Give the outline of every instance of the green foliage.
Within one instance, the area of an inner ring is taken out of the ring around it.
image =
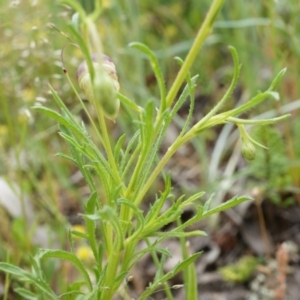
[[[292,161],[287,157],[286,148],[282,134],[277,130],[268,126],[263,126],[253,131],[253,136],[267,147],[269,148],[258,152],[256,158],[246,172],[251,176],[252,180],[248,182],[255,185],[258,181],[261,187],[273,202],[279,205],[286,205],[293,204],[287,199],[283,203],[279,193],[287,192],[292,184],[293,180],[292,174],[292,170],[296,163]]]
[[[242,256],[244,257],[240,258],[238,262],[234,263],[218,269],[219,273],[221,273],[224,279],[229,282],[235,282],[242,283],[248,281],[251,276],[254,272],[256,267],[259,263],[258,259],[252,256]]]
[[[193,123],[196,90],[198,82],[209,90],[213,86],[211,72],[206,72],[207,63],[220,65],[220,60],[215,58],[215,50],[207,51],[198,60],[194,59],[215,25],[215,32],[219,33],[221,26],[243,26],[239,23],[214,23],[224,1],[214,1],[193,44],[189,41],[169,47],[168,55],[151,50],[146,44],[152,48],[163,47],[164,39],[145,34],[141,35],[137,7],[134,1],[115,2],[107,6],[100,0],[94,8],[92,1],[82,1],[83,7],[74,0],[60,1],[72,7],[73,16],[67,15],[71,22],[67,27],[65,19],[55,24],[67,32],[68,39],[76,44],[87,61],[92,86],[97,92],[94,69],[91,58],[91,52],[102,52],[101,43],[98,32],[107,42],[104,47],[112,57],[119,57],[117,63],[123,90],[117,96],[126,112],[119,116],[118,125],[127,122],[122,128],[122,135],[116,140],[110,133],[103,112],[103,101],[89,104],[83,103],[69,75],[75,66],[70,66],[61,82],[49,85],[54,101],[44,106],[36,104],[34,114],[41,119],[43,124],[51,119],[59,124],[60,136],[68,147],[68,151],[52,134],[50,139],[55,146],[36,156],[35,162],[59,150],[59,156],[66,159],[62,167],[54,167],[58,164],[47,161],[46,169],[56,173],[60,182],[67,182],[66,167],[73,164],[79,169],[89,189],[89,197],[83,206],[84,212],[80,215],[85,225],[85,233],[73,229],[69,234],[69,250],[55,250],[45,249],[38,252],[30,262],[17,267],[18,261],[0,263],[0,269],[20,283],[15,291],[25,299],[110,299],[121,290],[131,269],[147,252],[153,256],[157,267],[156,277],[140,297],[145,300],[163,285],[168,298],[173,299],[167,282],[178,273],[183,271],[187,299],[198,299],[195,263],[202,253],[190,253],[186,241],[188,237],[206,235],[202,230],[189,231],[189,227],[197,222],[248,200],[248,196],[237,196],[221,204],[215,204],[213,195],[201,206],[198,201],[205,193],[197,191],[194,195],[174,197],[170,176],[164,174],[164,188],[158,192],[148,212],[142,211],[143,205],[157,179],[162,177],[165,166],[181,146],[191,141],[199,141],[205,132],[215,126],[230,123],[238,126],[275,124],[289,116],[258,120],[237,118],[270,98],[278,100],[278,93],[274,91],[286,70],[280,71],[269,87],[235,108],[227,109],[228,103],[238,83],[241,67],[236,49],[230,46],[228,51],[233,58],[232,81],[224,94],[211,110]],[[34,183],[41,199],[39,205],[54,215],[60,231],[64,231],[65,222],[59,212],[52,181],[47,178],[48,187],[44,190],[36,179]],[[179,17],[188,17],[184,30],[187,38],[194,36],[194,28],[198,27],[199,13],[204,17],[210,3],[201,6],[198,1],[192,1],[179,10]],[[188,114],[181,125],[179,134],[161,158],[160,150],[168,129],[188,98],[190,102]],[[171,271],[165,273],[163,267],[167,257],[173,254],[161,247],[160,242],[171,238],[180,239],[183,259]],[[19,150],[24,143],[35,144],[26,140],[25,131],[30,127],[28,123],[23,127],[10,121],[12,114],[7,106],[7,99],[0,97],[6,112],[5,118],[10,126],[11,137],[14,145],[21,139]],[[53,291],[52,287],[59,281],[46,266],[57,260],[69,263],[75,268],[71,283],[68,277]],[[43,83],[43,96],[46,95],[45,81],[53,65],[49,63],[51,56],[45,48],[41,53],[47,72],[36,70]],[[76,251],[76,237],[82,239],[91,250],[92,267]],[[154,1],[151,7],[164,16],[164,11],[173,14],[169,1]],[[183,55],[186,60],[177,59],[181,68],[177,73],[166,68],[168,58],[175,55]],[[255,140],[247,134],[247,139],[257,146],[261,146],[256,139],[269,148],[270,155],[277,146],[272,144],[271,136],[267,141],[254,134]],[[258,166],[252,165],[258,179],[264,178],[271,188],[277,180],[263,175],[258,167],[262,160],[258,154]],[[185,208],[192,205],[195,209],[195,215],[183,223],[179,221]],[[145,77],[153,73],[157,83],[154,87],[146,88]],[[29,251],[31,244],[28,235],[23,235],[19,242]],[[81,108],[85,111],[91,126],[81,121],[78,112]],[[275,158],[273,167],[278,179],[283,167]],[[14,232],[16,237],[22,235],[20,223],[15,222]],[[173,19],[164,18],[161,22],[169,26],[177,21],[174,14]],[[169,231],[162,231],[168,223],[177,223],[176,227]],[[137,245],[143,240],[148,245],[137,251]],[[28,60],[27,73],[31,62],[35,68],[37,58]],[[121,20],[125,11],[128,16],[125,27]],[[41,88],[29,81],[29,90]],[[256,68],[246,68],[246,75],[254,73]],[[34,182],[34,169],[26,174]],[[152,10],[144,21],[151,23]],[[131,49],[124,47],[133,40],[139,41],[131,44]],[[225,4],[223,15],[231,12]],[[67,90],[62,82],[67,82],[72,91]],[[140,8],[146,11],[148,3],[143,3]],[[165,203],[172,200],[172,205],[165,209]],[[113,41],[117,31],[121,40]],[[78,202],[82,203],[79,193],[75,192]],[[61,49],[63,45],[55,44],[52,48]],[[166,38],[177,43],[176,38],[170,36]],[[243,56],[242,62],[247,63],[248,59]],[[8,83],[3,75],[3,85]],[[73,102],[76,95],[79,104]],[[193,76],[195,69],[199,75]],[[18,178],[22,178],[21,171]]]

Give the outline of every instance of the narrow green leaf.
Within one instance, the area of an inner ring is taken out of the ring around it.
[[[249,125],[247,124],[254,125],[268,125],[277,123],[291,117],[291,114],[286,114],[278,117],[267,119],[257,119],[251,120],[232,117],[230,117],[226,120],[229,122],[230,122],[240,125],[238,124]]]
[[[114,150],[114,157],[115,161],[119,164],[119,159],[121,151],[122,146],[125,138],[126,136],[124,133],[118,140]]]
[[[190,226],[198,221],[202,219],[203,213],[203,208],[202,206],[198,206],[197,209],[197,214],[195,216],[188,220],[186,222],[179,226],[174,230],[178,231],[181,231],[187,227]]]
[[[95,75],[95,71],[92,60],[90,52],[88,47],[84,41],[82,37],[76,29],[71,25],[68,27],[74,38],[79,46],[81,50],[84,55],[88,68],[91,80],[93,82]]]
[[[180,108],[187,99],[190,93],[189,83],[184,88],[178,99],[175,104],[172,110],[168,119],[172,120]],[[196,80],[198,76],[199,75],[197,75],[192,78],[191,79],[192,84],[195,85]]]
[[[137,158],[137,157],[140,152],[141,147],[142,149],[142,145],[141,143],[137,145],[137,146],[133,152],[128,160],[125,159],[128,158],[129,151],[128,153],[126,148],[126,150],[124,156],[123,156],[121,164],[120,169],[122,173],[122,179],[123,181],[126,180],[126,176],[131,167],[133,163]],[[124,162],[124,166],[123,164]]]
[[[49,87],[52,95],[56,103],[61,110],[64,115],[69,119],[67,120],[71,120],[73,124],[76,124],[75,120],[72,114],[66,106],[62,100],[58,95],[57,93],[49,83]]]
[[[203,207],[203,214],[207,212],[210,208],[212,200],[214,196],[214,195],[213,193],[205,203]]]
[[[15,288],[14,291],[21,296],[22,296],[22,299],[35,300],[39,300],[39,296],[38,296],[32,292],[24,288]]]
[[[85,293],[81,292],[77,290],[78,291],[73,290],[75,291],[70,291],[62,294],[57,298],[64,300],[64,299],[68,300],[73,299],[71,300],[76,299],[76,296],[81,295],[85,295]],[[73,298],[70,298],[71,297]]]
[[[116,251],[120,251],[123,249],[124,245],[124,238],[120,221],[114,210],[110,207],[108,206],[106,206],[98,212],[102,220],[105,220],[111,223],[114,229],[116,235],[115,236],[115,247]]]
[[[51,109],[41,106],[36,106],[32,108],[36,110],[37,110],[50,117],[62,125],[70,129],[75,133],[81,136],[83,136],[83,133],[73,124],[68,120],[58,113]]]
[[[239,63],[238,55],[236,50],[234,47],[230,46],[228,47],[231,53],[233,59],[234,65],[234,72],[232,80],[230,85],[228,89],[222,98],[213,109],[200,120],[195,126],[198,127],[198,133],[202,131],[206,128],[205,124],[216,115],[216,113],[220,110],[230,97],[234,90],[237,84],[240,73],[241,66]],[[228,115],[229,116],[234,116],[232,115]],[[225,114],[227,115],[227,112]]]
[[[181,215],[183,211],[180,209],[175,210],[171,208],[166,212],[164,213],[155,220],[150,223],[147,223],[141,235],[142,236],[144,237],[155,236],[157,232],[159,232],[160,229],[166,225],[173,222]]]
[[[180,208],[183,208],[191,204],[196,200],[203,196],[206,193],[204,192],[201,192],[197,193],[194,195],[190,197],[186,200],[185,200],[180,204]]]
[[[155,109],[153,101],[151,101],[147,104],[145,114],[145,123],[146,137],[144,138],[148,139],[146,141],[146,145],[149,144],[149,139],[150,141],[153,139],[150,139],[151,133],[155,132],[154,131],[153,124],[154,126],[154,119],[153,121],[154,111]]]
[[[199,252],[192,255],[188,258],[182,262],[177,265],[172,272],[172,277],[184,269],[188,266],[196,261],[202,254],[202,252]]]
[[[216,207],[205,212],[204,210],[203,214],[203,218],[225,210],[227,210],[241,203],[249,200],[253,200],[251,197],[247,196],[239,196],[241,197],[236,196],[229,200],[224,203],[221,204]]]
[[[90,196],[86,203],[84,207],[85,208],[85,212],[88,214],[90,214],[94,213],[95,208],[96,206],[97,196],[97,192],[93,192]]]
[[[186,232],[179,231],[173,230],[175,231],[163,232],[155,232],[149,236],[153,236],[162,237],[163,239],[170,238],[179,237],[177,238],[183,237],[200,236],[207,236],[207,234],[203,231],[198,230]]]
[[[59,2],[70,6],[71,7],[77,12],[79,13],[81,20],[83,20],[84,21],[86,17],[86,14],[83,8],[78,2],[70,0],[59,0]]]
[[[113,282],[113,290],[115,286],[115,288],[116,288],[120,286],[120,285],[124,280],[127,275],[128,275],[128,271],[124,271],[126,272],[123,272],[116,277]]]
[[[185,269],[191,264],[195,263],[195,261],[199,258],[202,253],[202,251],[191,256],[182,262],[178,264],[175,268],[166,274],[157,281],[150,285],[140,297],[139,299],[142,300],[146,299],[162,284],[168,280],[174,277],[176,274]]]
[[[41,251],[39,254],[40,259],[55,258],[70,261],[80,272],[85,280],[89,290],[92,290],[92,283],[88,273],[85,268],[84,266],[75,254],[66,251],[60,250],[48,250],[46,249]]]
[[[166,256],[170,258],[172,257],[172,255],[167,249],[163,248],[155,247],[157,246],[153,245],[152,246],[145,248],[144,249],[139,251],[135,253],[133,257],[132,256],[131,266],[136,265],[134,264],[142,258],[145,254],[153,252],[156,252]]]
[[[272,82],[268,90],[270,91],[274,90],[277,86],[279,82],[282,78],[286,72],[287,68],[282,69],[278,74],[277,74],[275,78]]]
[[[166,98],[166,90],[164,81],[159,65],[158,61],[155,55],[151,49],[145,45],[141,43],[137,42],[134,42],[129,44],[129,46],[138,49],[144,53],[149,57],[151,64],[151,66],[154,72],[159,87],[160,93],[161,102],[160,107],[160,111],[162,114],[167,107]]]
[[[183,127],[179,135],[179,137],[183,136],[190,124],[193,114],[195,103],[195,86],[196,86],[194,82],[191,78],[190,72],[188,72],[186,76],[189,92],[190,104],[189,112]],[[183,61],[181,58],[177,57],[176,56],[176,61],[182,66],[184,62]],[[197,77],[196,75],[195,78]]]
[[[266,99],[271,97],[272,99],[274,95],[274,93],[273,92],[267,91],[266,92],[260,93],[255,96],[244,104],[236,108],[226,112],[218,116],[223,116],[225,117],[225,121],[228,117],[232,117],[240,114],[255,107],[256,106]]]
[[[128,166],[130,160],[133,155],[131,155],[130,154],[134,146],[137,142],[137,141],[140,136],[140,130],[138,130],[133,136],[128,143],[128,144],[126,147],[126,149],[121,161],[120,166],[120,171],[124,173],[126,169],[127,169],[131,166],[130,165]],[[141,147],[141,144],[137,145],[136,144],[136,149]],[[122,174],[122,178],[124,175],[125,174]],[[129,156],[130,155],[130,158],[128,158]],[[134,153],[136,152],[135,150]]]
[[[40,261],[36,257],[32,257],[30,254],[29,257],[31,265],[33,276],[37,278],[41,278],[43,281],[43,273],[41,269]]]
[[[94,221],[99,220],[105,221],[111,223],[111,224],[114,229],[116,235],[115,238],[115,245],[116,251],[120,251],[123,249],[124,245],[124,238],[120,221],[114,210],[110,206],[106,206],[104,207],[94,214],[83,214],[82,216],[89,219]]]
[[[100,291],[96,289],[93,290],[93,291],[89,293],[85,293],[84,297],[80,298],[80,300],[93,300],[100,299],[98,295]]]
[[[68,229],[67,236],[68,234],[68,239],[70,247],[70,250],[68,250],[72,253],[75,253],[74,245],[73,236],[70,229],[69,231]]]
[[[185,295],[186,299],[198,299],[198,283],[195,264],[190,264],[187,268],[183,270],[183,275],[184,283],[183,285],[185,289]],[[180,242],[182,254],[182,258],[185,260],[186,259],[190,256],[190,245],[185,238],[180,238]],[[177,221],[178,226],[182,225],[180,217]]]
[[[69,30],[70,30],[72,34],[80,48],[84,56],[86,63],[88,67],[89,73],[91,77],[91,81],[94,82],[95,74],[95,70],[93,64],[91,55],[88,47],[84,41],[82,37],[79,33],[73,26],[69,26]]]
[[[121,93],[117,93],[117,96],[120,101],[130,108],[140,113],[144,111],[145,110],[141,107],[137,105],[131,100],[122,94]]]
[[[96,238],[96,226],[95,222],[86,218],[84,218],[86,226],[86,234],[95,258],[97,258],[99,254],[98,253],[98,248]],[[89,214],[93,214],[94,213],[97,206],[97,192],[93,192],[90,196],[84,207],[85,212]]]
[[[168,176],[165,179],[165,188],[163,192],[159,198],[155,200],[153,206],[149,209],[148,213],[145,218],[145,223],[148,224],[156,221],[159,214],[160,213],[163,206],[167,199],[170,195],[171,189],[171,179],[170,175],[166,175]]]
[[[29,272],[25,271],[22,269],[16,266],[9,263],[4,262],[0,262],[0,270],[1,270],[12,275],[21,277],[26,278],[31,278],[32,276]]]
[[[81,30],[79,29],[80,27],[79,28],[80,25],[80,14],[77,12],[73,14],[71,19],[71,23],[72,27],[75,27],[73,28],[77,31]]]
[[[59,157],[64,158],[71,161],[75,164],[76,164],[76,161],[70,156],[63,153],[57,153],[55,156]]]
[[[0,270],[1,270],[12,275],[17,277],[19,279],[27,281],[31,283],[36,286],[39,290],[43,292],[47,295],[52,299],[57,299],[57,297],[53,291],[50,288],[42,279],[34,277],[30,272],[25,271],[18,267],[8,263],[1,263],[0,261]]]
[[[156,273],[154,278],[154,282],[155,282],[159,281],[162,276],[163,278],[164,272],[164,267],[166,262],[167,256],[163,254],[164,255],[162,255],[160,260],[159,261],[157,256],[156,258],[157,258],[156,268],[157,266]],[[156,255],[156,253],[153,253],[153,255]]]
[[[142,213],[142,211],[132,202],[126,199],[122,198],[121,198],[116,201],[120,204],[126,205],[127,206],[134,211],[134,213],[137,219],[137,226],[134,231],[134,234],[129,237],[129,238],[124,242],[129,243],[134,239],[139,236],[139,235],[142,231],[144,227],[144,219]]]
[[[68,143],[69,144],[73,146],[77,151],[75,151],[83,154],[89,158],[89,159],[93,160],[93,157],[91,157],[89,152],[85,151],[85,147],[83,145],[79,144],[77,140],[73,137],[69,135],[62,132],[60,132],[59,135],[65,139]]]
[[[70,233],[74,236],[76,236],[83,239],[88,239],[88,235],[80,231],[74,230],[70,230]]]

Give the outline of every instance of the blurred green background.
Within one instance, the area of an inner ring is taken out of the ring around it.
[[[299,90],[300,66],[300,6],[298,0],[275,1],[271,0],[234,1],[227,0],[217,19],[213,31],[206,41],[191,70],[192,74],[200,74],[197,83],[195,121],[209,110],[223,94],[231,79],[233,65],[227,46],[232,45],[237,49],[243,66],[239,84],[232,98],[231,106],[245,101],[257,91],[267,88],[275,74],[287,66],[287,72],[278,88],[281,98],[280,102],[272,101],[248,113],[248,117],[266,113],[272,116],[287,113],[292,113],[291,119],[272,128],[265,127],[252,130],[253,135],[271,150],[259,150],[256,160],[248,164],[241,158],[237,142],[237,134],[230,126],[210,130],[177,155],[168,167],[172,172],[172,178],[178,192],[217,191],[217,201],[223,201],[226,194],[251,191],[252,187],[259,187],[263,192],[263,197],[283,207],[300,202],[300,122],[298,110],[300,106]],[[69,7],[50,0],[15,1],[1,0],[0,7],[0,178],[7,183],[20,203],[21,211],[25,213],[28,204],[32,213],[30,226],[25,224],[22,213],[14,217],[10,210],[0,206],[0,260],[10,260],[22,265],[28,263],[28,252],[34,253],[35,247],[32,238],[37,227],[55,228],[57,236],[47,242],[65,247],[65,227],[78,222],[76,215],[86,195],[87,191],[74,166],[69,162],[54,155],[59,152],[67,152],[66,146],[59,137],[56,123],[31,109],[35,104],[55,108],[48,87],[49,82],[73,112],[85,120],[79,105],[62,71],[62,48],[65,67],[76,84],[75,72],[83,57],[78,49],[70,44],[67,25],[71,20],[74,12]],[[158,99],[158,91],[153,73],[145,56],[128,47],[129,42],[138,41],[147,44],[157,54],[168,88],[173,81],[179,69],[173,57],[178,56],[184,59],[211,3],[207,0],[154,0],[150,1],[126,0],[102,0],[103,12],[97,24],[105,52],[113,59],[117,69],[122,93],[144,106],[150,99]],[[110,125],[112,138],[124,133],[131,135],[134,129],[130,112],[122,108],[116,123]],[[87,11],[93,7],[93,1],[82,1]],[[188,108],[181,111],[177,123],[187,114]],[[177,134],[175,123],[174,130],[168,135]],[[190,159],[183,160],[187,153]],[[239,183],[238,188],[234,187],[235,182]]]

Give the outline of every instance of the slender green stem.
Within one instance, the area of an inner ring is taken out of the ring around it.
[[[167,297],[166,299],[170,300],[174,300],[174,299],[169,286],[167,282],[165,282],[163,283],[164,291]],[[161,264],[161,263],[156,252],[151,252],[151,255],[154,263],[157,269],[159,269]],[[151,245],[151,244],[148,237],[147,239],[146,237],[145,242],[146,242],[148,247],[152,246]]]
[[[199,126],[199,127],[203,124],[207,123],[207,121],[215,115],[225,103],[233,92],[238,81],[239,73],[240,73],[240,69],[237,52],[236,52],[235,48],[231,47],[229,47],[229,49],[232,55],[234,62],[234,72],[232,80],[230,86],[222,98],[212,110],[207,114],[199,121],[197,126]]]
[[[150,150],[150,145],[152,145],[151,141],[150,143],[147,143],[145,147],[141,146],[141,151],[139,155],[138,159],[129,182],[128,186],[126,190],[125,197],[126,199],[130,199],[136,188],[136,185],[140,176],[141,172],[141,170],[143,167],[147,158],[148,154]],[[126,229],[127,227],[127,221],[131,219],[131,214],[129,213],[130,209],[126,205],[122,205],[120,214],[120,218],[124,221],[124,227],[122,228]],[[143,114],[140,115],[141,119],[141,122],[144,122],[143,115]],[[152,136],[148,138],[152,139],[154,135],[150,135]]]
[[[187,268],[183,270],[183,274],[185,291],[185,295],[186,299],[198,299],[197,277],[196,274],[195,266],[196,265],[192,264],[188,266],[187,267]],[[183,260],[187,259],[190,255],[189,248],[189,243],[186,239],[185,237],[181,237],[180,240],[181,249],[182,255]],[[181,218],[179,217],[177,220],[177,227],[182,226]]]
[[[89,113],[80,96],[74,86],[72,80],[71,80],[69,75],[67,71],[66,76],[68,81],[71,86],[71,87],[79,101],[82,107],[89,119],[98,137],[100,142],[103,143],[102,137],[93,119]]]
[[[99,103],[95,103],[96,109],[97,107],[98,117],[100,127],[103,137],[104,148],[105,148],[107,154],[108,160],[112,169],[114,175],[114,179],[116,183],[117,186],[121,185],[122,181],[116,164],[112,150],[108,133],[105,121],[105,119],[103,111]],[[124,190],[124,186],[121,189],[121,194],[123,194]]]
[[[197,35],[192,47],[189,52],[174,82],[166,98],[167,108],[171,106],[175,98],[193,63],[197,55],[207,36],[211,31],[213,22],[217,14],[221,8],[223,4],[224,0],[214,0],[206,17]],[[171,157],[177,150],[185,141],[189,140],[191,135],[186,135],[178,140],[170,147],[165,155],[161,160],[151,175],[141,191],[138,194],[135,200],[135,204],[138,205],[165,165]],[[160,117],[157,121],[157,123],[161,122]]]
[[[138,144],[134,151],[130,157],[122,173],[122,179],[125,180],[125,178],[133,162],[136,158],[137,155],[141,148],[141,144]]]
[[[134,192],[136,183],[141,173],[141,169],[143,166],[147,157],[149,151],[148,150],[150,149],[146,149],[143,153],[141,153],[139,157],[132,176],[125,194],[125,199],[129,199],[131,198],[131,194]],[[122,204],[120,213],[120,217],[124,222],[123,229],[126,230],[128,225],[128,222],[131,218],[130,210],[128,206]]]
[[[203,124],[202,120],[191,128],[185,135],[177,138],[175,142],[171,145],[166,153],[160,161],[141,190],[138,194],[135,200],[135,205],[139,205],[145,195],[168,161],[169,161],[173,154],[184,144],[188,141],[196,136],[199,132],[211,127],[217,124],[224,122],[228,117],[223,114],[219,114],[211,118],[210,120]]]
[[[139,205],[145,195],[155,180],[159,175],[163,168],[170,159],[174,153],[178,150],[179,147],[188,141],[191,137],[191,136],[186,134],[182,137],[178,138],[177,139],[169,148],[165,155],[162,158],[156,167],[143,187],[135,199],[135,205]]]
[[[104,147],[106,151],[109,163],[112,169],[114,176],[115,181],[117,186],[122,184],[122,182],[113,154],[109,138],[105,121],[104,113],[99,101],[98,102],[95,96],[93,101],[97,111],[101,131],[103,138]],[[99,67],[103,66],[101,62],[102,56],[102,44],[98,34],[96,26],[90,18],[86,18],[85,23],[87,25],[93,46],[94,46],[98,55],[99,63]],[[121,195],[124,191],[123,185],[121,189]]]
[[[104,283],[104,287],[108,287],[108,289],[105,289],[103,292],[101,300],[102,299],[111,299],[115,293],[115,289],[111,288],[113,287],[112,284],[114,280],[116,277],[117,270],[120,262],[120,252],[116,253],[113,251],[112,251],[110,256],[109,256],[106,274]]]
[[[120,268],[120,273],[128,271],[128,269],[130,269],[132,261],[138,240],[137,239],[131,242],[131,243],[124,247],[124,252],[121,269]]]
[[[113,251],[113,243],[112,241],[113,237],[111,225],[108,223],[101,222],[103,238],[105,244],[106,252],[108,253],[112,253]]]
[[[150,137],[149,135],[149,140],[147,143],[147,147],[143,148],[141,152],[142,152],[139,158],[132,177],[129,184],[126,192],[126,196],[127,198],[131,197],[131,194],[135,195],[137,194],[139,190],[137,184],[142,183],[139,181],[140,177],[142,168],[144,167],[146,162],[149,157],[149,154],[152,148],[156,138],[162,125],[163,119],[164,118],[160,118],[155,126],[155,131]],[[130,209],[126,206],[125,206],[121,208],[121,219],[127,221],[123,224],[127,224],[127,223],[132,217],[132,210],[130,213]]]
[[[209,33],[211,32],[214,19],[223,5],[224,0],[214,0],[206,17],[200,29],[199,30],[195,40],[176,78],[168,94],[166,99],[167,107],[171,106],[175,98],[193,63],[200,49]]]

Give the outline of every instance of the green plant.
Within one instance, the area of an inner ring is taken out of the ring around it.
[[[248,280],[255,270],[255,269],[259,263],[258,259],[252,256],[248,255],[249,256],[243,256],[243,257],[239,259],[239,261],[233,264],[230,264],[224,267],[218,269],[219,272],[227,282],[245,282]]]
[[[222,0],[214,0],[209,11],[185,60],[177,59],[181,67],[175,80],[168,92],[156,56],[148,47],[141,43],[132,43],[131,47],[138,49],[148,57],[157,81],[160,94],[160,101],[149,100],[142,107],[116,90],[116,86],[109,81],[102,60],[102,47],[95,23],[101,12],[100,2],[96,2],[95,9],[88,15],[78,3],[72,0],[61,1],[71,6],[76,12],[69,27],[70,37],[83,53],[86,60],[85,79],[79,75],[80,84],[97,114],[98,125],[94,121],[74,86],[66,69],[64,71],[78,99],[88,116],[98,140],[92,140],[83,122],[78,121],[51,86],[49,87],[60,112],[41,106],[34,108],[60,123],[60,134],[69,146],[71,155],[58,154],[74,163],[82,174],[90,190],[90,195],[84,207],[83,219],[85,223],[86,231],[71,230],[69,233],[70,251],[43,249],[31,258],[32,271],[27,271],[8,263],[0,263],[0,269],[27,282],[35,288],[34,293],[19,287],[16,291],[27,299],[53,299],[61,298],[76,299],[111,299],[118,293],[122,293],[122,288],[131,268],[147,253],[152,253],[158,269],[153,281],[139,298],[146,299],[163,285],[168,298],[173,299],[167,282],[179,272],[183,272],[187,299],[197,299],[197,283],[194,264],[201,253],[190,254],[185,239],[192,236],[201,236],[206,234],[200,230],[188,231],[187,228],[202,219],[230,208],[250,198],[246,196],[237,196],[215,207],[211,207],[213,196],[202,206],[195,203],[204,193],[200,192],[188,198],[183,195],[178,198],[173,197],[170,177],[163,173],[164,167],[180,147],[213,126],[230,122],[237,125],[241,131],[242,143],[251,146],[251,153],[245,148],[243,152],[247,159],[252,159],[255,154],[255,145],[259,145],[244,131],[244,125],[260,125],[273,124],[286,118],[290,115],[270,119],[254,120],[241,119],[237,116],[270,98],[278,99],[278,95],[274,90],[286,70],[279,73],[265,92],[259,93],[247,102],[231,110],[219,112],[230,97],[237,83],[240,71],[240,67],[237,52],[233,47],[229,47],[234,63],[234,74],[228,90],[214,108],[194,125],[189,124],[193,113],[195,97],[196,76],[191,76],[190,69],[205,39],[212,30],[213,23],[223,3]],[[48,283],[43,272],[42,264],[45,259],[60,259],[68,261],[78,270],[78,279],[67,287],[57,295]],[[117,115],[119,101],[131,112],[137,132],[128,140],[124,134],[115,143],[111,140],[104,115],[114,119]],[[179,109],[188,98],[190,99],[189,113],[180,133],[164,155],[159,157],[159,149],[167,130]],[[163,267],[165,259],[172,255],[169,251],[159,246],[160,242],[170,238],[179,238],[181,242],[183,261],[177,264],[173,270],[165,273]],[[163,174],[165,187],[156,197],[148,211],[144,213],[141,209],[141,205],[153,184]],[[93,261],[92,265],[76,252],[74,236],[86,240],[91,250]],[[185,207],[196,204],[195,216],[181,224],[180,217]],[[162,231],[163,226],[176,221],[177,226],[169,231]],[[142,241],[146,241],[147,246],[143,250],[136,251],[137,245]],[[168,199],[173,203],[167,210],[161,210]],[[179,97],[176,96],[185,80],[186,85]],[[92,59],[92,53],[96,53],[97,57],[96,61]],[[162,254],[160,260],[156,253]],[[156,237],[154,241],[149,237]]]

